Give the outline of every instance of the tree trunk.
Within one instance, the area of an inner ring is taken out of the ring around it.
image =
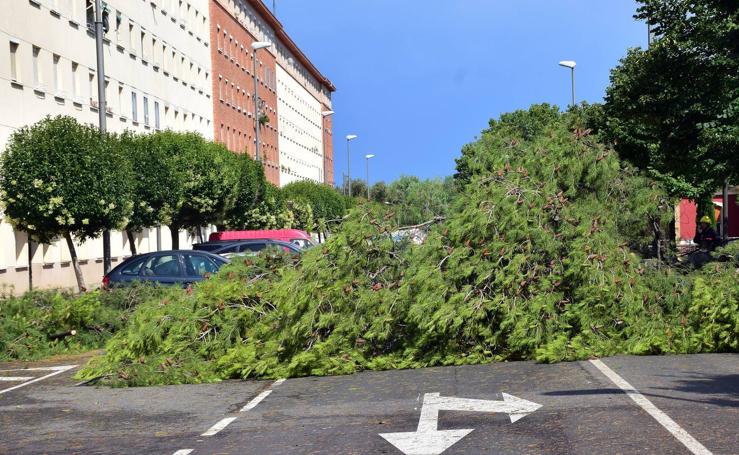
[[[33,273],[32,269],[33,247],[33,242],[30,233],[28,233],[28,239],[27,244],[28,250],[27,254],[28,264],[28,280],[29,290],[33,290]]]
[[[200,243],[204,243],[203,231],[202,227],[198,226],[197,228],[198,238]]]
[[[79,263],[74,243],[70,233],[66,232],[63,237],[65,237],[70,254],[77,281],[78,288],[80,292],[85,292],[87,289],[81,269]]]
[[[174,225],[169,227],[171,234],[171,240],[172,246],[170,247],[174,250],[180,249],[179,248],[179,227]]]
[[[126,229],[126,233],[128,238],[130,249],[133,256],[137,255],[137,252],[135,238],[134,233],[131,229]]]

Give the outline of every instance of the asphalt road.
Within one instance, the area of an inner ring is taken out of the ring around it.
[[[0,365],[0,454],[403,454],[613,454],[739,454],[739,355],[733,354],[652,357],[623,357],[550,365],[525,362],[366,373],[340,377],[291,379],[286,381],[230,381],[218,384],[122,389],[74,386],[73,370],[16,370],[27,365]]]

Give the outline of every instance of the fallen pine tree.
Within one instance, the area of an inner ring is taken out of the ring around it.
[[[672,211],[660,187],[620,161],[617,156],[580,125],[578,112],[565,114],[540,106],[500,118],[458,160],[460,195],[443,222],[433,227],[423,246],[393,240],[395,216],[385,207],[366,205],[355,208],[334,236],[296,261],[281,255],[239,259],[188,294],[177,291],[139,306],[126,327],[107,344],[107,353],[79,373],[81,378],[103,377],[108,383],[123,385],[205,382],[234,378],[344,374],[366,369],[406,368],[523,359],[546,361],[572,360],[609,354],[737,351],[739,340],[739,287],[734,264],[716,264],[705,270],[686,274],[669,268],[649,268],[638,254],[657,226],[665,225]]]

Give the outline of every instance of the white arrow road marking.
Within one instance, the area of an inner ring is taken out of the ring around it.
[[[65,366],[45,367],[41,367],[22,369],[0,370],[0,372],[21,371],[52,371],[49,374],[36,378],[15,386],[6,389],[0,390],[0,395],[26,386],[31,384],[51,377],[72,369],[78,365],[67,365]]]
[[[507,394],[503,393],[503,401],[472,399],[452,397],[441,397],[439,393],[426,393],[424,397],[417,430],[413,432],[385,433],[379,435],[407,455],[439,455],[454,444],[470,433],[474,429],[450,430],[438,430],[438,417],[439,411],[461,411],[495,413],[507,413],[513,422],[539,409],[542,405]]]

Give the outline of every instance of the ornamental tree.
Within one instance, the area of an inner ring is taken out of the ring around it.
[[[343,217],[346,211],[344,199],[341,195],[329,186],[307,180],[303,180],[288,184],[282,190],[285,198],[289,201],[298,202],[302,202],[310,205],[315,223],[319,227],[325,225],[326,221],[339,219]],[[308,231],[313,231],[316,226],[306,227]],[[302,218],[296,214],[296,218]]]
[[[232,208],[236,198],[239,179],[237,157],[221,144],[205,141],[200,135],[193,133],[168,133],[176,136],[173,152],[177,166],[184,171],[184,193],[183,202],[173,215],[170,227],[172,238],[172,248],[179,248],[179,229],[183,228],[195,230],[210,224],[223,224],[227,213]]]
[[[638,0],[641,4],[635,17],[649,22],[656,37],[654,44],[648,50],[632,49],[611,73],[611,83],[606,92],[603,130],[621,155],[666,183],[668,190],[674,195],[700,199],[715,192],[726,180],[736,181],[739,176],[739,56],[739,3],[735,1],[705,0]]]
[[[134,237],[135,233],[147,228],[171,224],[173,215],[178,211],[184,201],[185,171],[178,165],[176,153],[172,153],[173,145],[182,138],[176,133],[167,131],[146,135],[137,135],[129,132],[111,137],[113,144],[127,159],[133,172],[130,186],[133,203],[132,212],[126,229],[132,254],[137,254]]]
[[[226,226],[231,229],[244,229],[249,222],[249,215],[251,211],[259,207],[265,194],[267,182],[264,173],[263,166],[246,154],[238,154],[236,157],[236,164],[238,168],[238,184],[234,202],[226,217]]]
[[[4,154],[0,159],[0,196],[6,217],[16,229],[27,232],[32,239],[42,243],[49,243],[60,237],[66,239],[80,292],[87,288],[80,269],[73,238],[83,241],[97,237],[105,230],[122,229],[128,224],[132,206],[128,184],[131,174],[130,166],[118,147],[112,147],[108,140],[102,140],[97,129],[90,125],[82,125],[69,116],[46,117],[33,125],[19,129],[11,137]]]

